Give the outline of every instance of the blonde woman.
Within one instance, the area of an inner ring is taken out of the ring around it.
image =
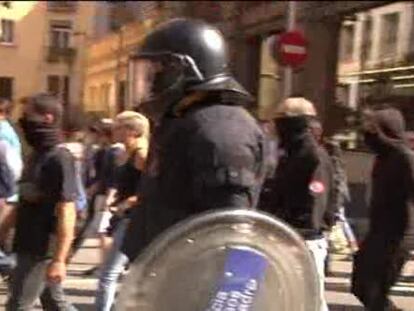
[[[139,190],[142,172],[144,168],[148,152],[149,140],[149,133],[150,129],[148,119],[141,114],[131,111],[126,111],[117,116],[115,120],[115,136],[118,141],[124,144],[126,151],[126,155],[121,164],[116,175],[115,191],[109,204],[114,215],[107,233],[113,236],[113,245],[103,265],[99,281],[96,302],[97,310],[111,310],[115,298],[117,282],[119,277],[128,263],[128,259],[120,250],[131,210],[139,205]]]

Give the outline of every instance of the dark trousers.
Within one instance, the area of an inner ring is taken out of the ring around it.
[[[381,311],[398,310],[388,298],[391,287],[395,284],[408,258],[408,252],[396,241],[389,242],[385,237],[379,236],[368,236],[361,246],[360,250],[354,255],[354,262],[351,291],[364,305],[367,311]]]
[[[37,299],[40,298],[44,310],[49,311],[73,311],[77,310],[65,300],[63,289],[61,284],[46,284],[46,274],[47,268],[50,262],[50,259],[37,259],[29,255],[17,255],[17,265],[13,273],[10,291],[11,291],[11,295],[8,302],[7,301],[6,311],[31,311]]]

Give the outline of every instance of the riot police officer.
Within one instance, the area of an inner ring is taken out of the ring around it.
[[[159,26],[145,38],[141,47],[132,59],[133,77],[133,97],[138,110],[151,119],[155,129],[151,143],[146,171],[142,184],[141,206],[134,211],[125,239],[123,250],[131,259],[155,237],[166,229],[191,215],[212,209],[231,208],[251,208],[255,207],[263,173],[263,158],[264,136],[257,122],[247,111],[245,107],[251,100],[251,96],[235,79],[230,73],[225,40],[217,29],[201,21],[188,19],[174,19]]]

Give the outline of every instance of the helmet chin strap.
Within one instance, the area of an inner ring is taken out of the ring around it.
[[[186,109],[191,106],[195,103],[199,102],[204,99],[207,95],[207,92],[201,91],[197,91],[189,94],[182,99],[176,106],[173,110],[173,114],[178,117],[181,116]]]

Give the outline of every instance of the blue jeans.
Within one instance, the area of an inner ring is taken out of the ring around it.
[[[16,265],[16,259],[14,254],[5,254],[1,249],[0,252],[0,274],[2,274],[6,275],[10,274],[15,267]]]
[[[113,235],[114,240],[112,248],[107,257],[103,265],[102,271],[99,279],[98,288],[96,299],[96,310],[101,311],[110,311],[115,299],[118,279],[124,270],[129,261],[127,256],[120,251],[120,247],[121,247],[128,223],[128,219],[123,219],[118,225]]]
[[[343,207],[341,208],[340,209],[338,215],[338,219],[341,223],[343,231],[348,243],[351,247],[351,248],[356,245],[357,245],[357,240],[354,233],[352,228],[348,220],[345,215],[345,208]],[[356,250],[351,250],[354,251]]]

